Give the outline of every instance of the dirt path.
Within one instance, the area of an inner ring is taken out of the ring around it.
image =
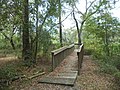
[[[9,57],[11,56],[7,57],[0,57],[0,66],[1,66],[9,62],[10,62],[14,61],[18,58],[14,56]]]
[[[93,60],[92,61],[90,56],[85,56],[84,59],[83,66],[81,70],[80,76],[78,77],[77,82],[78,86],[82,89],[79,90],[118,90],[115,85],[114,80],[114,78],[110,75],[104,73],[100,73],[99,71],[99,67],[95,63]]]
[[[16,82],[16,86],[15,90],[119,90],[115,88],[113,80],[115,79],[112,76],[105,74],[99,72],[99,68],[98,67],[95,63],[95,62],[91,60],[90,56],[84,56],[84,60],[82,69],[81,70],[80,76],[78,76],[74,86],[57,85],[51,84],[45,84],[36,82],[42,77],[38,77],[33,80],[26,85],[27,84],[23,85],[17,85],[17,84]],[[72,64],[77,62],[74,60],[70,62],[69,59],[65,60],[60,66],[65,64],[70,65],[67,67],[75,67],[78,65],[74,65]],[[63,70],[70,70],[70,68],[68,69],[65,67],[60,69]],[[57,74],[57,69],[55,70],[56,72]]]

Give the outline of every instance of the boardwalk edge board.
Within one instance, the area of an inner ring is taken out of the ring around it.
[[[69,73],[65,72],[67,73],[64,72],[64,74],[69,74],[66,76],[64,76],[62,72],[62,75],[58,76],[47,76],[38,81],[38,83],[42,83],[51,84],[55,84],[64,85],[68,85],[73,86],[77,77],[77,73],[79,72],[67,72]],[[72,73],[73,76],[69,75]],[[60,74],[60,73],[59,72],[59,74]]]

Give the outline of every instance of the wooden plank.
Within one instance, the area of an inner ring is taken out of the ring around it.
[[[75,47],[74,46],[74,44],[71,45],[62,47],[58,49],[57,49],[50,52],[55,54],[53,55],[55,55],[69,48]]]
[[[70,72],[66,73],[68,72],[65,72],[57,74],[61,76],[48,76],[43,78],[39,81],[37,82],[42,83],[54,84],[67,85],[73,86],[77,77],[77,72]]]
[[[78,72],[79,71],[71,71],[69,72],[62,72],[57,75],[59,76],[76,76]]]
[[[62,47],[53,51],[50,52],[55,54],[54,55],[58,54],[59,53],[60,53],[66,49],[67,49],[67,46],[63,46],[65,47]]]
[[[64,78],[50,77],[47,77],[43,78],[43,79],[39,81],[39,83],[43,83],[54,84],[67,85],[74,85],[74,83],[75,79],[73,78]]]

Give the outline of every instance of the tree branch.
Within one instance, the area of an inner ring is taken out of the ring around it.
[[[84,19],[85,21],[91,16],[97,12],[103,4],[103,3],[102,1],[95,11],[90,14]]]
[[[78,30],[80,30],[79,27],[78,22],[76,18],[74,12],[74,8],[73,10],[73,17],[75,21],[78,34],[78,44],[81,44],[81,32]]]
[[[73,11],[73,17],[76,23],[76,26],[79,33],[79,28],[77,20],[74,13],[74,9]]]
[[[3,32],[1,32],[5,38],[9,40],[10,42],[10,38]]]
[[[88,9],[87,8],[87,3],[88,5],[87,0],[85,0],[86,2],[86,12],[85,12],[86,14]]]
[[[92,2],[91,3],[86,9],[88,12],[89,9],[93,4],[96,0],[95,0]]]
[[[61,23],[65,21],[72,13],[74,11],[71,11],[61,22]],[[49,29],[49,31],[54,27],[60,23],[58,23],[54,25]]]
[[[75,8],[77,9],[78,13],[84,15],[77,7],[75,4]]]

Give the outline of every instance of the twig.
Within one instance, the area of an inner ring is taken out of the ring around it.
[[[74,11],[71,11],[60,23],[61,23],[65,21],[72,13]],[[49,31],[54,27],[59,24],[58,22],[57,24],[56,24],[52,26],[51,27],[48,31]]]
[[[41,75],[45,74],[45,72],[41,72],[43,73],[39,73],[32,76],[28,77],[28,79],[32,79]]]

